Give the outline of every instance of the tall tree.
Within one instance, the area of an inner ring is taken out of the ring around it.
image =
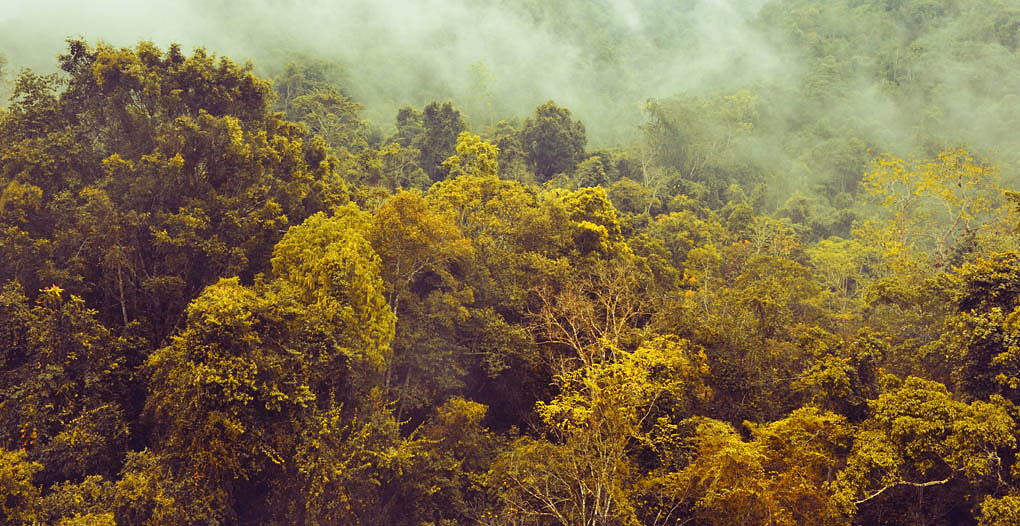
[[[571,172],[583,155],[586,142],[585,127],[581,122],[572,120],[570,109],[556,105],[553,101],[549,101],[536,108],[533,116],[524,120],[520,132],[521,143],[531,169],[541,181],[549,180],[554,174]]]
[[[444,103],[434,101],[426,105],[422,113],[422,121],[421,166],[434,182],[445,178],[446,174],[442,164],[445,160],[455,153],[459,135],[466,130],[466,125],[459,111],[448,101]]]
[[[274,250],[273,267],[278,279],[252,288],[241,285],[236,278],[220,280],[189,305],[187,327],[167,345],[150,356],[145,367],[151,382],[145,411],[155,429],[154,449],[168,473],[185,481],[208,500],[208,520],[251,521],[249,514],[264,509],[268,480],[276,480],[273,494],[282,499],[308,499],[314,490],[306,476],[318,461],[307,450],[320,440],[332,444],[323,456],[363,455],[362,450],[345,451],[361,432],[370,433],[374,414],[386,437],[398,438],[384,408],[369,404],[371,390],[378,387],[389,358],[395,318],[384,299],[379,259],[357,228],[358,216],[350,207],[334,218],[318,214],[290,230]],[[366,404],[364,424],[358,424],[352,411]]]
[[[999,453],[1016,448],[1016,423],[1012,416],[1016,408],[1001,398],[965,403],[954,399],[943,384],[910,376],[900,384],[869,403],[871,416],[862,423],[845,467],[839,474],[834,487],[839,505],[864,517],[877,517],[894,510],[901,520],[922,523],[955,508],[965,516],[969,516],[969,507],[959,493],[963,489],[994,481],[1002,482],[1009,479]]]
[[[189,58],[175,45],[164,51],[149,43],[119,49],[104,44],[93,48],[75,39],[60,60],[66,81],[24,73],[17,83],[10,116],[2,121],[0,185],[21,195],[18,213],[5,214],[4,243],[38,251],[49,263],[49,283],[25,283],[27,287],[57,282],[100,308],[103,322],[140,320],[154,342],[161,342],[177,328],[187,302],[219,277],[241,274],[247,279],[268,268],[268,255],[286,226],[307,216],[313,210],[345,202],[348,192],[322,142],[304,140],[302,130],[269,110],[273,95],[269,83],[253,75],[251,64],[242,66],[199,49]],[[41,206],[31,206],[32,187],[41,189]],[[3,278],[33,279],[12,273],[19,265],[5,268]],[[34,213],[31,229],[26,229],[21,213]]]

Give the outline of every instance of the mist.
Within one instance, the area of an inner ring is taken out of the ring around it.
[[[641,140],[648,101],[684,97],[726,96],[747,89],[759,98],[758,117],[743,150],[730,153],[772,186],[778,202],[792,191],[809,191],[834,177],[831,168],[812,160],[812,152],[832,142],[853,143],[854,171],[864,172],[869,151],[888,151],[901,155],[931,155],[944,146],[965,144],[1007,166],[1020,160],[1020,143],[1011,133],[1020,122],[1020,77],[1014,36],[1009,35],[1009,2],[934,5],[906,1],[887,11],[846,1],[827,2],[822,9],[808,0],[606,0],[578,3],[463,0],[344,0],[258,0],[243,3],[201,0],[146,4],[117,0],[82,2],[13,0],[0,7],[0,50],[8,59],[7,87],[19,68],[51,72],[68,36],[125,47],[146,39],[163,47],[175,41],[187,49],[200,46],[238,61],[252,61],[260,74],[270,78],[297,56],[319,57],[339,66],[343,92],[364,106],[362,116],[385,135],[392,129],[396,110],[405,104],[420,107],[433,100],[452,100],[476,131],[499,121],[525,117],[547,99],[569,108],[586,126],[589,149],[628,146]]]
[[[15,0],[0,7],[0,48],[8,57],[12,71],[25,66],[37,71],[51,71],[67,37],[77,37],[124,47],[146,39],[164,47],[174,41],[188,49],[198,45],[240,61],[252,60],[263,74],[270,74],[296,52],[337,60],[347,73],[345,90],[366,107],[365,116],[378,125],[389,126],[397,107],[408,104],[420,106],[432,100],[454,100],[476,125],[525,114],[548,99],[567,106],[588,126],[590,144],[598,146],[626,142],[641,121],[641,102],[682,92],[711,92],[723,81],[742,86],[789,74],[791,65],[748,24],[764,1],[698,0],[665,7],[663,2],[644,0],[616,0],[590,3],[581,13],[557,13],[552,5],[462,0],[395,1],[259,0],[242,4],[188,0],[166,5],[112,0],[84,3],[49,0],[34,2]],[[485,108],[472,88],[481,85],[491,94],[493,108]],[[589,34],[590,27],[600,27],[600,34]]]

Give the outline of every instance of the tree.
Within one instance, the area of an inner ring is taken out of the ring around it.
[[[460,112],[454,108],[451,102],[439,103],[434,101],[426,105],[422,113],[421,123],[422,127],[421,158],[421,166],[433,181],[444,179],[446,174],[441,163],[454,154],[457,144],[459,135],[467,129]]]
[[[758,95],[745,89],[732,94],[709,97],[677,97],[661,100],[650,100],[645,107],[649,121],[642,127],[653,159],[658,166],[674,171],[680,182],[697,182],[710,185],[713,192],[726,187],[726,179],[741,172],[753,174],[753,170],[741,165],[745,162],[741,157],[740,140],[748,136],[755,128],[760,118],[761,101]]]
[[[293,112],[297,110],[292,104],[300,97],[322,91],[336,90],[342,85],[345,77],[344,71],[339,64],[321,58],[305,55],[298,55],[285,64],[282,69],[272,80],[274,90],[277,96],[274,104],[274,108],[284,112],[289,120],[298,120]]]
[[[495,176],[499,172],[498,163],[499,149],[488,142],[482,141],[480,137],[467,132],[462,132],[458,137],[456,149],[456,154],[451,156],[441,164],[447,171],[449,179],[464,175],[473,176]]]
[[[306,365],[297,360],[302,353],[292,347],[300,326],[291,328],[286,321],[295,307],[241,286],[236,279],[225,279],[210,287],[188,307],[188,325],[169,345],[153,353],[146,364],[151,387],[146,403],[146,413],[158,438],[154,444],[156,452],[164,456],[167,470],[174,476],[189,481],[189,485],[209,498],[210,513],[236,520],[236,511],[233,506],[237,482],[266,475],[273,465],[282,463],[290,453],[294,438],[300,429],[301,417],[316,401]]]
[[[145,366],[150,388],[145,412],[155,431],[154,450],[167,470],[205,497],[212,517],[234,517],[260,510],[267,487],[260,480],[277,478],[285,488],[309,488],[297,474],[311,466],[291,464],[318,441],[315,429],[343,416],[354,434],[368,432],[339,407],[357,408],[368,402],[388,363],[395,319],[384,299],[379,260],[357,228],[363,219],[350,207],[331,218],[319,213],[288,232],[273,251],[274,282],[245,288],[236,278],[220,280],[189,305],[187,327],[166,346],[151,354]],[[330,447],[345,448],[353,438],[342,435]],[[388,412],[381,407],[365,412],[377,416],[385,423]],[[342,449],[332,449],[322,455],[345,455]],[[346,433],[332,423],[327,433]]]
[[[831,296],[831,305],[844,317],[850,317],[850,311],[861,292],[866,279],[865,268],[870,259],[869,251],[856,239],[847,240],[834,237],[819,241],[806,251],[815,271],[820,277],[820,283],[824,288],[825,296]]]
[[[458,227],[466,237],[470,238],[481,251],[510,249],[516,229],[514,225],[537,206],[535,193],[528,187],[518,182],[503,180],[484,170],[480,162],[474,175],[463,175],[440,182],[430,188],[426,196],[430,203],[454,219]],[[477,144],[483,151],[490,152],[484,141]],[[469,144],[475,145],[473,138]]]
[[[413,506],[421,517],[439,525],[446,521],[472,521],[479,522],[495,508],[495,498],[485,485],[485,475],[505,441],[495,435],[483,425],[488,409],[485,405],[455,396],[441,405],[424,425],[420,428],[424,452],[419,461],[419,471],[412,487],[419,501]]]
[[[880,393],[881,368],[890,350],[889,340],[862,328],[855,337],[843,339],[816,327],[806,331],[800,336],[798,344],[810,354],[810,363],[800,374],[793,387],[809,396],[809,405],[845,416],[852,422],[859,422],[868,415],[868,401],[877,397]]]
[[[566,371],[556,377],[560,393],[548,403],[540,402],[535,409],[554,440],[523,438],[515,442],[512,448],[497,459],[489,473],[489,484],[496,488],[504,507],[500,514],[540,523],[548,522],[564,525],[620,525],[636,523],[633,495],[641,473],[633,458],[638,447],[651,441],[654,428],[684,417],[700,397],[709,395],[703,379],[707,369],[704,352],[687,341],[663,336],[647,342],[632,353],[618,349],[611,353],[616,358]]]
[[[849,512],[864,512],[872,507],[896,498],[897,491],[917,491],[918,506],[907,510],[923,519],[928,511],[925,496],[932,502],[945,501],[950,507],[962,504],[958,498],[940,499],[941,491],[951,491],[949,484],[957,481],[975,483],[987,478],[1001,477],[1000,451],[1012,450],[1016,445],[1015,424],[1007,402],[1000,398],[967,404],[953,399],[944,385],[910,376],[900,385],[884,393],[869,403],[871,414],[861,425],[845,467],[838,475],[835,486],[837,502]]]
[[[388,195],[398,189],[425,190],[433,183],[419,166],[420,151],[416,149],[403,146],[398,142],[390,142],[378,149],[366,148],[354,154],[346,155],[341,161],[341,168],[345,181],[353,187],[352,199],[368,209],[377,208]]]
[[[424,133],[422,112],[411,106],[404,106],[399,109],[396,116],[396,130],[393,136],[390,137],[387,142],[397,143],[405,147],[421,150]]]
[[[888,155],[877,158],[872,169],[864,177],[862,184],[869,194],[885,211],[884,225],[880,224],[871,227],[884,232],[883,257],[895,258],[902,252],[916,248],[929,255],[934,266],[938,268],[948,264],[953,253],[967,238],[982,229],[1002,203],[1002,194],[997,188],[998,170],[996,166],[977,160],[963,148],[943,150],[936,159],[910,162]]]
[[[352,412],[350,406],[334,406],[315,413],[295,438],[295,448],[287,466],[287,476],[273,478],[268,507],[263,514],[253,513],[249,515],[249,524],[274,524],[282,526],[296,524],[379,524],[410,525],[419,511],[407,507],[405,487],[411,485],[405,478],[424,472],[416,461],[423,454],[421,440],[401,439],[399,423],[385,407],[377,390],[351,402],[360,406]],[[273,519],[267,522],[266,515]]]
[[[80,509],[83,502],[93,501],[102,508],[112,510],[117,525],[132,526],[149,526],[157,524],[172,526],[184,526],[190,524],[218,524],[230,519],[225,511],[216,501],[221,497],[220,491],[210,491],[201,485],[201,473],[196,477],[196,471],[188,472],[177,471],[168,457],[155,454],[150,450],[139,452],[127,452],[122,473],[111,489],[86,487],[70,488],[70,500]],[[99,493],[87,499],[81,493]]]
[[[41,524],[75,525],[83,526],[93,524],[100,526],[116,526],[113,502],[115,490],[114,484],[99,475],[90,476],[79,482],[66,482],[50,486],[41,503]],[[128,524],[123,521],[119,524]]]
[[[14,526],[25,526],[36,524],[40,495],[39,488],[33,483],[32,478],[35,472],[41,469],[42,465],[25,460],[26,455],[24,451],[11,451],[0,447],[0,517],[5,523]]]
[[[535,108],[534,116],[525,119],[520,131],[521,143],[531,169],[538,177],[540,181],[546,181],[558,173],[571,172],[579,161],[585,149],[586,139],[584,125],[578,121],[572,121],[569,109],[558,106],[551,100]]]
[[[789,382],[782,379],[797,375],[803,366],[801,352],[794,344],[798,324],[810,325],[824,320],[816,306],[818,291],[809,269],[791,259],[753,254],[748,243],[719,247],[708,245],[690,250],[685,267],[687,286],[682,295],[676,296],[665,311],[669,318],[662,321],[669,330],[691,336],[693,340],[709,349],[713,385],[717,388],[715,415],[734,421],[748,420],[760,422],[778,418],[797,407]],[[735,263],[734,268],[726,268],[722,262]]]
[[[475,253],[466,265],[460,265],[460,279],[471,286],[472,301],[468,308],[469,318],[459,328],[458,341],[470,357],[471,370],[466,378],[467,395],[488,405],[493,427],[514,425],[531,412],[534,403],[549,386],[548,377],[543,373],[541,360],[524,321],[533,306],[532,286],[544,280],[547,259],[537,252],[536,243],[544,246],[548,219],[540,210],[535,190],[519,183],[489,176],[463,176],[439,182],[429,189],[426,199],[431,206],[453,220],[465,238],[471,241]]]
[[[467,97],[470,104],[467,111],[473,118],[474,124],[489,126],[494,124],[495,107],[494,96],[491,88],[492,78],[491,67],[485,62],[479,61],[471,64],[469,68],[470,80]]]
[[[643,213],[656,213],[661,204],[650,189],[627,177],[622,177],[609,187],[608,193],[616,209],[626,214],[639,215]]]
[[[389,347],[393,337],[395,315],[385,300],[382,262],[364,235],[369,227],[369,218],[352,204],[336,210],[332,218],[318,212],[300,225],[291,228],[274,249],[272,261],[273,271],[286,292],[298,295],[299,301],[313,307],[321,325],[315,329],[334,333],[330,340],[337,346],[320,359],[327,361],[335,359],[337,350],[346,356],[347,364],[368,374],[368,370],[384,371],[391,357]],[[326,379],[329,375],[321,370],[317,373]]]
[[[539,342],[562,347],[565,353],[552,351],[553,369],[568,370],[576,360],[582,367],[591,367],[608,360],[613,360],[616,349],[631,342],[638,327],[648,314],[649,300],[642,291],[646,278],[635,260],[624,260],[612,262],[599,261],[590,272],[583,273],[570,280],[555,295],[548,287],[536,290],[542,302],[541,307],[534,316],[539,334]],[[556,364],[557,360],[564,360],[564,364]]]
[[[394,358],[386,372],[386,386],[391,387],[398,402],[397,416],[402,418],[405,410],[421,410],[451,394],[461,386],[466,372],[465,351],[458,341],[458,333],[470,314],[465,306],[472,302],[472,290],[463,283],[458,270],[467,264],[474,252],[471,242],[466,239],[448,214],[431,206],[420,193],[401,191],[390,197],[377,211],[368,232],[368,237],[382,261],[382,275],[387,287],[387,300],[399,320],[393,347]]]
[[[32,309],[17,285],[8,285],[0,296],[0,308],[7,320],[4,330],[8,337],[0,345],[3,363],[0,367],[0,392],[9,403],[0,405],[0,414],[4,421],[14,423],[0,434],[0,447],[25,450],[33,461],[40,461],[43,467],[35,476],[44,486],[64,480],[76,480],[95,474],[111,476],[119,470],[122,452],[127,446],[130,432],[126,413],[135,409],[129,399],[131,368],[138,364],[137,342],[115,336],[96,320],[96,312],[86,307],[82,298],[75,296],[66,297],[59,287],[53,286],[43,291]]]
[[[627,252],[617,211],[610,200],[605,188],[601,187],[579,189],[573,192],[555,192],[551,193],[566,214],[570,228],[568,232],[573,242],[571,248],[578,256],[613,257]]]
[[[366,131],[366,123],[359,118],[358,113],[363,109],[361,105],[352,101],[340,93],[336,88],[328,87],[296,97],[290,103],[291,110],[287,114],[288,119],[298,122],[303,122],[308,126],[310,135],[323,138],[328,146],[336,150],[345,150],[349,152],[357,152],[367,148]]]
[[[574,180],[577,187],[609,186],[609,179],[606,173],[605,165],[600,157],[593,156],[580,162],[577,166]]]
[[[656,514],[657,524],[672,524],[685,522],[763,525],[846,524],[842,511],[836,507],[827,488],[834,464],[838,463],[849,441],[850,431],[842,417],[810,408],[798,410],[778,421],[763,425],[748,424],[751,440],[746,442],[729,424],[702,417],[696,417],[682,423],[682,427],[691,427],[694,433],[678,442],[686,447],[686,465],[676,471],[666,470],[648,481],[644,490]],[[673,436],[668,445],[677,444],[677,438]]]
[[[501,178],[519,181],[532,181],[533,177],[528,170],[527,155],[523,147],[519,130],[519,122],[515,121],[499,121],[489,133],[488,140],[494,144],[499,150],[499,174]]]
[[[1020,254],[1013,251],[993,254],[987,258],[980,258],[963,266],[949,278],[954,303],[948,316],[944,319],[938,339],[924,346],[920,353],[926,363],[933,364],[958,391],[980,399],[996,394],[1004,396],[1015,402],[1020,401],[1020,383],[1016,367],[1020,360],[1020,282],[1017,278],[1020,270]]]
[[[1008,495],[1000,498],[987,497],[981,502],[978,523],[981,526],[1006,526],[1020,522],[1020,497],[1013,495]]]
[[[254,76],[251,65],[242,66],[199,50],[185,57],[175,45],[164,51],[147,42],[130,49],[100,45],[94,48],[74,39],[59,62],[67,83],[26,73],[18,81],[10,116],[4,119],[0,150],[6,161],[0,169],[0,186],[19,194],[17,212],[5,216],[4,234],[28,256],[34,248],[45,261],[49,280],[38,285],[60,284],[99,308],[103,323],[142,321],[152,342],[160,343],[174,331],[188,302],[219,277],[241,274],[249,279],[267,268],[270,251],[287,225],[300,221],[316,208],[327,208],[347,201],[347,189],[321,141],[304,141],[304,131],[269,110],[273,95],[269,83]],[[11,228],[24,212],[35,214],[27,238]],[[41,207],[31,207],[32,186],[42,190]]]

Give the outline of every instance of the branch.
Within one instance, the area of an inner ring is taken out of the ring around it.
[[[858,505],[865,503],[877,497],[887,490],[894,487],[907,485],[920,488],[946,484],[953,478],[954,474],[951,474],[950,476],[944,479],[920,483],[905,481],[900,481],[886,486],[878,490],[861,500],[854,501],[857,506]]]

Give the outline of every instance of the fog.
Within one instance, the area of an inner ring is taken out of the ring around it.
[[[168,3],[103,0],[88,2],[7,0],[0,8],[0,50],[8,56],[10,71],[26,66],[37,71],[51,71],[67,37],[79,37],[125,47],[146,39],[163,46],[175,41],[187,48],[200,46],[237,60],[253,60],[260,71],[269,76],[293,53],[305,53],[341,62],[351,84],[344,89],[366,107],[366,116],[380,126],[388,126],[397,107],[406,104],[422,105],[430,100],[454,100],[476,125],[503,118],[526,115],[532,108],[550,99],[569,108],[586,123],[593,145],[624,141],[641,119],[641,103],[649,98],[715,90],[721,80],[740,86],[788,74],[791,66],[748,23],[764,1],[697,0],[664,7],[663,2],[644,0],[613,0],[592,3],[576,13],[558,13],[555,3],[502,3],[471,0],[423,0],[415,2],[392,0],[261,0],[239,3],[189,0]],[[474,89],[482,83],[492,96],[485,109]]]
[[[51,72],[68,36],[125,47],[146,39],[163,46],[176,41],[187,49],[198,46],[239,61],[251,60],[260,74],[270,78],[297,55],[331,60],[342,70],[343,91],[366,107],[362,115],[385,134],[392,126],[396,109],[408,104],[420,107],[432,100],[453,100],[476,131],[503,119],[523,118],[547,99],[566,106],[586,125],[590,148],[628,145],[640,140],[647,100],[674,97],[712,97],[749,90],[759,97],[761,120],[742,159],[791,188],[807,188],[831,175],[817,158],[833,142],[854,142],[853,155],[863,157],[867,148],[904,155],[931,155],[943,146],[965,144],[1006,164],[1020,159],[1020,141],[1011,133],[1020,123],[1020,70],[1010,2],[894,2],[896,10],[845,0],[602,0],[586,2],[515,0],[255,0],[241,3],[222,0],[182,0],[170,3],[117,1],[6,0],[0,6],[0,50],[8,59],[6,86],[20,67]]]

